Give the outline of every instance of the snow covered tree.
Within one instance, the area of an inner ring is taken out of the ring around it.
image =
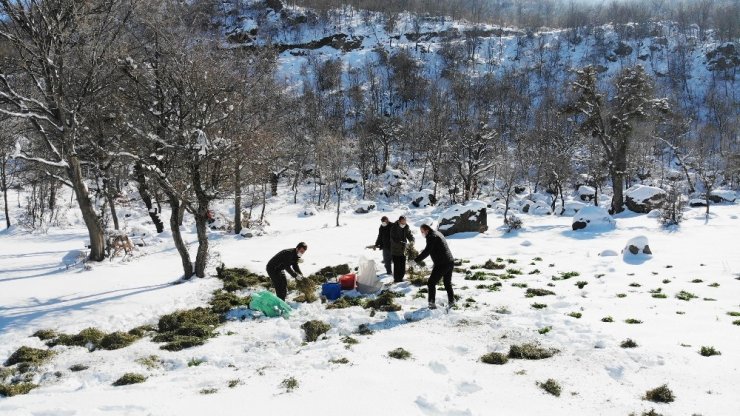
[[[45,167],[43,171],[73,189],[90,239],[89,260],[100,261],[105,257],[104,230],[87,186],[82,166],[86,161],[89,137],[86,130],[90,108],[97,100],[103,100],[116,76],[112,58],[117,54],[116,43],[131,12],[131,2],[127,0],[66,0],[22,1],[0,0],[0,36],[9,46],[12,52],[4,61],[0,69],[0,113],[25,121],[33,131],[26,137],[43,144],[44,155],[30,152],[30,148],[18,148],[14,156]]]
[[[498,133],[490,128],[485,124],[481,123],[476,130],[463,130],[454,141],[454,151],[452,159],[458,175],[463,185],[463,199],[466,201],[476,198],[479,188],[478,184],[481,177],[493,169],[495,165],[495,155],[494,150]]]
[[[654,98],[650,78],[640,65],[626,68],[616,78],[616,95],[611,108],[606,104],[604,94],[599,91],[597,84],[597,70],[590,66],[578,71],[576,80],[573,84],[578,99],[567,110],[581,116],[580,128],[583,133],[595,139],[601,144],[607,164],[613,188],[613,196],[610,212],[617,213],[624,211],[624,197],[625,177],[628,171],[628,154],[636,123],[646,120],[649,115],[669,111],[668,100]]]

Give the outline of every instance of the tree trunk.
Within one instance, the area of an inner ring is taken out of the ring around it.
[[[183,268],[183,278],[188,279],[193,275],[193,267],[188,249],[182,238],[180,230],[180,218],[179,214],[180,210],[180,202],[176,195],[170,194],[168,198],[171,209],[170,222],[170,228],[175,246],[180,256]]]
[[[279,176],[276,172],[271,172],[270,175],[271,195],[272,196],[274,197],[278,195]]]
[[[339,227],[340,225],[339,220],[340,214],[341,194],[341,183],[337,183],[336,187],[337,191],[337,197],[336,226]]]
[[[7,160],[4,156],[0,162],[0,179],[3,192],[4,206],[4,210],[6,221],[6,227],[10,229],[11,223],[9,213],[8,199],[7,192],[8,194],[7,179]]]
[[[117,215],[113,196],[110,193],[106,192],[106,198],[108,201],[109,206],[111,215],[112,220],[113,218],[114,225],[114,229],[116,230],[120,230],[119,225],[119,221]]]
[[[611,174],[612,178],[613,191],[613,195],[611,207],[611,213],[615,214],[619,213],[623,211],[624,199],[623,193],[624,189],[624,173],[621,171],[616,171]]]
[[[241,178],[241,165],[237,162],[235,167],[234,178],[234,192],[235,196],[234,201],[234,233],[238,235],[242,229],[242,207],[241,209],[242,201]]]
[[[138,187],[139,193],[148,211],[150,217],[156,228],[157,233],[162,233],[164,230],[164,225],[159,215],[161,211],[160,209],[155,209],[153,206],[151,195],[148,189],[146,176],[145,175],[141,163],[137,162],[134,167],[134,172],[138,182]]]
[[[204,201],[199,201],[199,205],[195,215],[198,242],[198,246],[195,265],[195,274],[197,277],[204,278],[208,257],[208,249],[209,245],[207,232],[208,210],[208,200]]]
[[[178,214],[177,218],[178,222],[178,226],[182,226],[183,225],[185,210],[186,212],[186,208],[185,204],[183,204],[179,206],[178,210]]]
[[[260,221],[261,223],[264,219],[265,211],[267,202],[266,197],[267,193],[267,189],[266,184],[262,183],[262,207],[260,217]]]
[[[79,160],[76,155],[71,155],[66,162],[68,163],[67,172],[69,177],[85,223],[88,231],[90,242],[90,250],[89,259],[93,261],[101,261],[105,259],[105,250],[104,231],[95,210],[82,176]]]

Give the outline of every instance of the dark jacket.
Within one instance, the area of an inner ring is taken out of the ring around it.
[[[427,233],[426,240],[426,247],[415,260],[417,262],[421,261],[428,256],[430,256],[435,266],[444,266],[454,264],[454,258],[443,235],[438,231],[431,230]]]
[[[397,220],[391,227],[390,233],[391,247],[391,254],[394,256],[405,256],[406,243],[410,242],[414,242],[414,238],[410,230],[408,223],[403,229]]]
[[[284,270],[288,272],[292,277],[296,277],[297,273],[303,275],[298,265],[298,260],[297,249],[292,248],[281,251],[271,258],[267,265],[267,270],[276,272]]]
[[[383,249],[390,248],[391,244],[390,232],[393,225],[389,224],[385,226],[380,225],[379,229],[378,236],[375,243],[375,246]]]

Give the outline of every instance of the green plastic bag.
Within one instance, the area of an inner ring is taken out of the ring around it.
[[[253,310],[261,311],[265,316],[274,317],[282,316],[288,318],[292,310],[290,306],[271,292],[267,291],[262,291],[252,295],[252,298],[249,307]]]

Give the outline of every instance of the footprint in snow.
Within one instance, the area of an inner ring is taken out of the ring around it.
[[[474,393],[483,389],[480,386],[474,382],[463,381],[457,384],[457,390],[459,395],[463,396]]]
[[[447,374],[448,370],[446,366],[441,363],[437,361],[431,361],[429,364],[430,369],[435,373],[438,374]]]
[[[449,409],[441,409],[435,404],[431,402],[426,398],[422,396],[418,396],[415,402],[424,415],[431,416],[472,416],[472,412],[468,409],[463,410]]]

